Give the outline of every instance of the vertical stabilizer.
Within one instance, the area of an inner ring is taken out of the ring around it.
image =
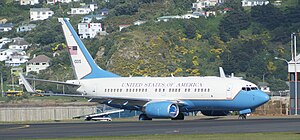
[[[100,78],[115,77],[119,77],[119,76],[113,73],[106,71],[102,69],[97,65],[84,45],[71,25],[68,18],[58,18],[58,20],[62,25],[62,27],[67,44],[71,58],[72,64],[74,68],[77,79],[83,79]]]
[[[222,78],[226,78],[225,72],[224,71],[222,67],[219,67],[220,77]]]

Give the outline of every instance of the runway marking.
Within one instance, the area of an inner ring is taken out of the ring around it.
[[[11,130],[22,129],[29,128],[31,126],[29,125],[22,125],[18,127],[14,127],[3,129],[2,130],[2,131],[5,130],[3,131],[7,130]],[[0,131],[1,131],[1,130],[0,129]]]

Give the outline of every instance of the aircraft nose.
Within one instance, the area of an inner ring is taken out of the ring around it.
[[[269,101],[270,100],[270,96],[264,92],[259,90],[259,94],[258,92],[259,96],[259,100],[261,101],[261,104],[263,104]]]

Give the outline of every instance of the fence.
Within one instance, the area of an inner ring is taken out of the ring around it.
[[[68,120],[73,118],[73,117],[90,114],[94,113],[98,110],[96,106],[64,106],[62,107],[10,107],[0,108],[0,121],[4,122],[15,121],[35,121],[54,120]]]

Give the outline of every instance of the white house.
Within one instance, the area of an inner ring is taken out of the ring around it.
[[[102,24],[100,23],[79,23],[78,26],[78,33],[80,38],[94,38],[97,34],[98,33],[102,31]]]
[[[12,42],[12,40],[8,38],[1,38],[0,41],[0,49],[6,44],[10,42]]]
[[[250,7],[260,5],[265,5],[269,4],[269,1],[265,0],[242,0],[241,2],[243,7]]]
[[[133,24],[133,25],[137,25],[138,26],[147,22],[148,21],[141,20],[137,20],[139,21],[135,21]]]
[[[29,43],[22,38],[23,39],[16,39],[9,45],[9,49],[21,50],[25,50],[29,48],[28,47],[31,45]]]
[[[214,6],[218,3],[222,1],[214,0],[198,0],[194,3],[192,3],[192,9],[196,11],[200,11],[204,8]]]
[[[36,27],[36,25],[34,24],[26,24],[28,25],[23,25],[17,28],[17,32],[25,32],[30,31]]]
[[[31,8],[30,11],[30,20],[32,21],[43,20],[47,19],[52,16],[53,16],[54,12],[49,9],[51,8]]]
[[[6,61],[5,59],[5,64],[6,66],[10,66],[14,67],[19,66],[22,64],[26,63],[28,61],[29,57],[25,55],[17,54],[19,53],[15,53],[10,56],[9,57]]]
[[[12,30],[12,29],[14,25],[11,23],[7,23],[3,24],[0,24],[0,32],[6,32]]]
[[[119,25],[119,31],[122,31],[122,29],[132,26],[129,24],[121,24],[123,25]]]
[[[192,14],[187,14],[180,16],[184,19],[198,18],[199,18],[199,16]]]
[[[71,0],[47,0],[47,4],[54,4],[58,2],[63,3],[69,3],[73,1]],[[75,1],[76,0],[74,0],[74,1]]]
[[[87,14],[89,14],[90,12],[94,12],[97,8],[98,10],[98,7],[96,3],[91,4],[85,5],[84,6],[77,8],[71,8],[71,12],[68,12],[68,14],[73,14],[71,15],[76,14],[82,15]]]
[[[30,60],[26,63],[26,74],[27,74],[32,71],[38,73],[42,70],[43,70],[47,69],[50,65],[50,58],[45,55],[39,55]]]
[[[88,15],[83,17],[81,22],[84,23],[88,23],[92,22],[93,19],[100,20],[104,19],[105,18],[107,17],[100,15]]]
[[[182,17],[178,15],[174,16],[165,16],[159,17],[157,18],[159,22],[162,21],[166,22],[170,20],[171,19],[181,19]]]
[[[39,0],[20,0],[20,5],[32,5],[39,4]]]
[[[15,55],[26,55],[26,52],[24,51],[15,50],[9,49],[3,50],[5,49],[1,50],[0,51],[0,61],[4,61],[7,60],[10,56]]]
[[[0,19],[0,24],[5,24],[8,20],[4,18],[5,19]]]

